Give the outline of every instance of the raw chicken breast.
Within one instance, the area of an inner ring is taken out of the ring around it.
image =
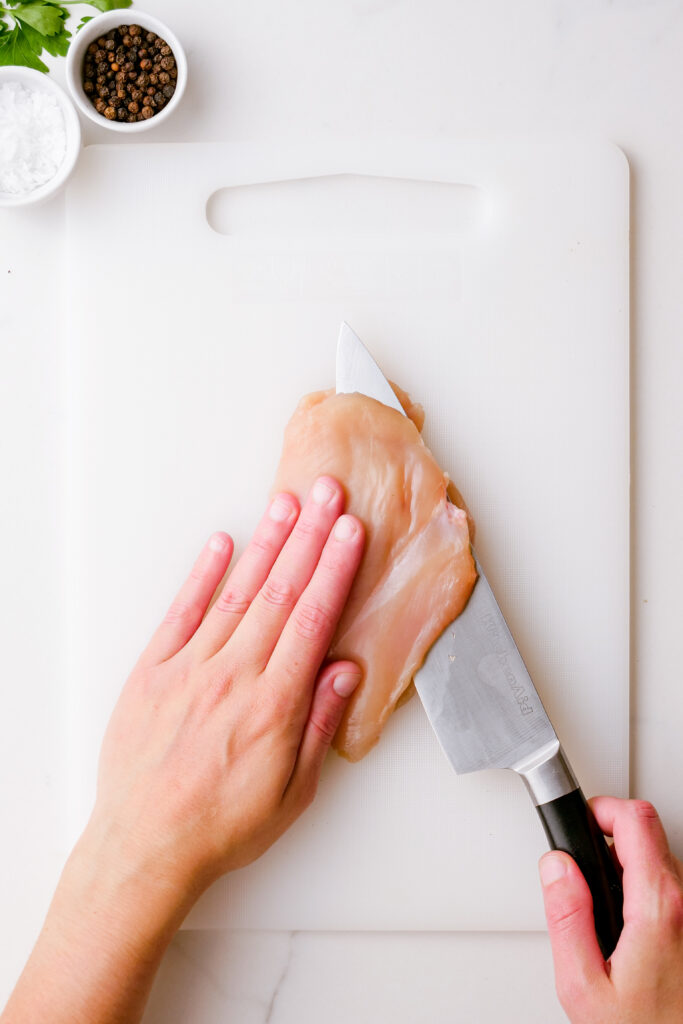
[[[284,445],[274,489],[290,491],[302,501],[318,474],[331,474],[346,487],[348,510],[360,518],[366,529],[366,546],[362,563],[328,655],[331,659],[348,658],[362,666],[363,680],[352,696],[333,743],[340,754],[352,761],[360,760],[377,742],[384,726],[440,632],[463,610],[476,580],[466,511],[447,501],[448,478],[421,439],[422,409],[409,403],[408,395],[394,388],[408,416],[364,395],[320,392],[304,396],[285,430]]]

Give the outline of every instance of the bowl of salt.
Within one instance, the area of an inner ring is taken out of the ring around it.
[[[45,74],[28,68],[10,66],[0,68],[0,207],[15,207],[38,203],[54,195],[64,184],[74,168],[81,146],[80,124],[74,106],[64,91]]]

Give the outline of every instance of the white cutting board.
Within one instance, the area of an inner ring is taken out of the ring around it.
[[[73,832],[82,825],[92,800],[98,747],[111,708],[131,666],[210,531],[226,527],[242,547],[266,500],[278,459],[283,427],[303,392],[332,385],[338,323],[348,319],[387,373],[427,408],[426,439],[463,492],[478,523],[477,551],[586,792],[627,793],[628,736],[628,167],[620,150],[596,140],[362,144],[327,147],[220,145],[115,145],[87,148],[68,192],[68,539],[70,819]],[[519,779],[501,771],[457,778],[442,755],[416,698],[392,718],[378,747],[359,765],[329,757],[315,805],[259,862],[217,883],[188,918],[188,925],[299,929],[530,929],[544,926],[535,863],[545,847],[541,826]]]

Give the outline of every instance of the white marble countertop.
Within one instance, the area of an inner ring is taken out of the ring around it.
[[[168,22],[186,45],[191,73],[187,96],[177,114],[144,141],[267,140],[393,137],[457,138],[469,135],[576,132],[608,138],[625,149],[632,173],[632,792],[656,802],[680,857],[683,850],[683,816],[678,784],[683,775],[683,698],[677,653],[681,614],[683,463],[683,426],[680,282],[683,277],[683,152],[679,139],[683,97],[683,1],[671,0],[495,0],[477,5],[459,0],[343,0],[206,4],[150,0],[143,7]],[[58,342],[64,219],[63,201],[59,199],[34,211],[0,211],[0,467],[4,484],[0,498],[3,583],[0,604],[5,664],[0,742],[3,842],[0,857],[0,1001],[8,994],[40,925],[62,857],[63,784],[58,674],[62,632],[59,504],[60,352]],[[544,1022],[565,1019],[555,999],[547,938],[540,934],[446,934],[183,932],[175,939],[156,984],[146,1020],[197,1024],[328,1021],[332,1024],[393,1021]],[[87,124],[85,142],[113,141],[107,132]]]

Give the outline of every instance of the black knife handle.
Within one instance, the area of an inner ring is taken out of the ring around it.
[[[546,803],[536,806],[551,848],[566,852],[572,856],[587,881],[592,896],[596,933],[603,956],[607,959],[615,948],[623,926],[623,891],[620,879],[606,840],[580,788]]]

